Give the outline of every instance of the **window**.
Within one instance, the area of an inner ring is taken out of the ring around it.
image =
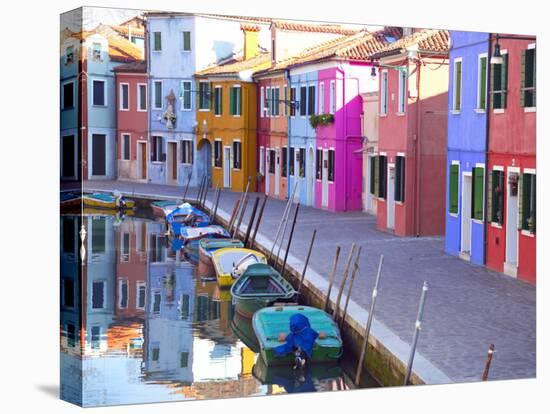
[[[502,53],[503,63],[501,64],[492,64],[491,67],[492,91],[491,90],[492,106],[493,109],[505,109],[507,102],[508,70],[508,53]]]
[[[214,90],[214,111],[215,115],[219,115],[218,116],[222,114],[222,87],[220,86],[216,86]]]
[[[235,86],[230,88],[230,114],[234,116],[240,116],[241,114],[241,87],[239,86]]]
[[[335,153],[334,149],[329,149],[328,152],[328,181],[330,182],[334,182],[335,178]]]
[[[300,103],[299,101],[300,109],[300,116],[305,116],[307,107],[306,106],[307,100],[306,102],[307,96],[307,90],[306,86],[302,86],[300,89]]]
[[[321,82],[319,85],[319,99],[318,110],[320,114],[323,114],[324,112],[324,82]]]
[[[64,84],[63,83],[62,109],[70,109],[74,107],[74,84],[73,82],[69,82]]]
[[[299,178],[300,177],[305,177],[305,173],[306,155],[305,148],[300,148],[298,154]]]
[[[260,90],[260,117],[264,117],[265,113],[265,92],[264,87],[261,87]]]
[[[239,141],[234,141],[233,144],[233,168],[236,169],[240,169],[241,167],[241,142]]]
[[[266,87],[265,109],[265,110],[267,118],[271,116],[271,89],[270,87]]]
[[[315,86],[311,84],[308,88],[308,106],[307,104],[308,109],[307,114],[310,115],[314,115],[315,113],[315,102],[316,104],[315,95]]]
[[[192,109],[191,100],[191,81],[183,81],[182,84],[182,110],[190,110]]]
[[[161,32],[153,32],[153,40],[154,42],[153,47],[153,51],[162,51]]]
[[[193,144],[191,140],[184,140],[182,141],[181,142],[181,162],[184,164],[193,164]]]
[[[121,261],[123,262],[127,262],[129,261],[130,251],[130,234],[127,232],[123,232],[122,235],[122,242],[121,257]]]
[[[161,293],[157,291],[153,293],[153,307],[152,309],[153,313],[158,313],[160,312],[161,304]]]
[[[273,116],[279,116],[280,114],[280,88],[278,87],[272,89],[272,100]]]
[[[120,85],[120,89],[119,94],[120,94],[119,109],[122,111],[128,111],[129,109],[129,84],[125,83],[121,83]]]
[[[260,148],[259,161],[259,170],[262,175],[265,175],[265,149],[262,145]]]
[[[100,348],[101,334],[101,327],[99,326],[92,326],[91,329],[91,348],[94,349],[98,349]]]
[[[92,101],[94,106],[106,106],[105,99],[105,93],[106,95],[105,86],[105,81],[101,80],[93,80],[92,85]]]
[[[330,83],[329,100],[330,109],[330,113],[333,114],[335,113],[336,101],[336,94],[335,81],[331,79]]]
[[[295,149],[294,147],[290,147],[289,152],[289,174],[290,176],[294,176],[295,170]]]
[[[288,150],[286,146],[283,146],[282,148],[282,152],[281,171],[281,176],[283,177],[287,177],[287,172],[288,154]]]
[[[183,50],[186,51],[191,51],[191,32],[187,31],[184,31],[183,34]]]
[[[189,318],[190,308],[190,296],[187,294],[182,294],[180,301],[180,316],[182,320],[186,320]]]
[[[472,201],[471,218],[481,221],[483,220],[484,210],[484,167],[474,167],[472,170],[472,181],[473,185],[472,192]]]
[[[533,47],[522,51],[521,74],[521,107],[536,107],[536,49]]]
[[[101,43],[95,42],[94,42],[92,46],[92,60],[97,61],[101,60],[101,54],[102,48]]]
[[[388,104],[388,74],[387,70],[382,72],[381,81],[381,87],[380,108],[380,114],[387,114]]]
[[[371,156],[373,157],[369,157],[369,166],[370,172],[369,170],[370,178],[370,188],[369,190],[371,195],[376,195],[378,183],[377,182],[377,174],[376,170],[377,160],[378,156]]]
[[[163,146],[163,137],[159,136],[153,136],[152,138],[153,142],[152,149],[152,157],[151,161],[156,162],[160,162],[164,161]]]
[[[105,281],[97,281],[92,283],[92,309],[103,309],[105,305]]]
[[[521,205],[521,210],[520,214],[521,222],[521,228],[534,234],[536,231],[536,175],[532,173],[525,173],[522,175],[521,188],[521,197],[520,201]]]
[[[449,213],[454,214],[458,214],[458,203],[459,181],[459,164],[451,164],[449,172]]]
[[[130,134],[122,134],[122,159],[125,160],[130,160]]]
[[[490,190],[490,197],[488,201],[488,208],[490,212],[490,216],[491,222],[496,223],[502,225],[503,221],[504,201],[504,194],[503,194],[505,186],[504,177],[504,171],[498,170],[492,170],[489,182]]]
[[[138,84],[137,87],[137,92],[138,96],[137,105],[138,105],[137,110],[140,111],[147,111],[147,85],[145,84]]]
[[[295,87],[291,87],[290,90],[290,99],[291,103],[290,110],[290,116],[293,117],[296,115],[296,89]]]
[[[152,361],[154,361],[155,362],[159,360],[160,354],[160,349],[158,348],[153,348],[152,351]]]
[[[162,81],[154,81],[154,109],[162,109]]]
[[[386,199],[386,192],[387,184],[386,180],[387,174],[387,157],[384,155],[380,155],[375,158],[375,184],[376,196],[381,199]]]
[[[275,150],[273,149],[269,149],[269,172],[270,174],[274,174],[275,172],[275,163],[276,159]]]
[[[396,173],[395,182],[395,193],[394,199],[398,202],[405,202],[405,156],[396,156],[396,162],[395,175]]]
[[[323,152],[321,148],[318,148],[316,151],[316,178],[317,180],[321,180],[322,178],[322,170]]]
[[[208,82],[199,82],[199,109],[202,110],[209,110],[210,108],[210,83]]]
[[[126,280],[120,280],[119,283],[119,308],[124,309],[128,308],[128,281]]]
[[[453,94],[453,105],[452,107],[453,111],[461,111],[461,97],[462,75],[462,60],[454,59],[454,71]]]
[[[92,253],[101,253],[105,252],[106,225],[105,219],[96,218],[92,220]]]
[[[284,98],[283,106],[284,116],[288,116],[288,87],[285,85],[283,89],[283,100]]]
[[[214,143],[214,166],[217,167],[222,167],[222,141],[217,139]]]
[[[486,54],[478,56],[478,77],[477,100],[477,109],[484,110],[486,109],[486,104],[487,82],[487,61],[488,59]]]
[[[138,282],[137,287],[137,296],[136,300],[137,304],[137,308],[142,309],[146,308],[145,307],[146,289],[146,284],[143,282]]]
[[[399,74],[398,93],[398,113],[404,113],[405,111],[406,95],[406,88],[407,74],[408,73],[403,70],[399,70]]]
[[[63,290],[62,294],[63,302],[62,301],[63,306],[67,307],[68,308],[73,308],[74,306],[74,283],[72,279],[65,278],[64,280],[63,278]]]
[[[73,46],[69,46],[66,48],[65,59],[65,64],[70,64],[74,62],[74,48]]]
[[[181,352],[180,355],[180,368],[186,368],[188,367],[189,353],[190,352]]]

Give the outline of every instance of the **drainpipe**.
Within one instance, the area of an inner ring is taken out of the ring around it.
[[[148,100],[147,105],[147,120],[146,143],[146,149],[145,147],[146,155],[146,181],[151,183],[150,170],[151,155],[150,140],[150,128],[151,130],[150,122],[150,118],[152,113],[150,107],[151,103],[149,98],[152,96],[151,91],[151,82],[150,84],[151,76],[150,66],[151,64],[149,42],[149,38],[148,25],[147,20],[144,27],[144,47],[145,49],[144,54],[146,61],[146,75],[147,93],[146,95]]]
[[[487,193],[489,176],[488,163],[490,135],[489,133],[490,129],[490,113],[491,109],[490,104],[491,76],[491,69],[490,62],[492,51],[492,34],[488,33],[488,56],[487,60],[488,64],[487,82],[486,91],[486,126],[485,149],[485,166],[484,189],[484,233],[483,256],[483,264],[486,264],[487,259],[488,237],[488,202],[488,195]]]
[[[290,198],[290,189],[291,187],[290,182],[289,165],[291,161],[290,159],[290,150],[291,142],[290,144],[291,127],[290,106],[288,110],[287,127],[287,163],[286,167],[287,175],[287,199]],[[284,69],[284,77],[287,82],[288,91],[289,97],[290,95],[291,86],[292,88],[290,77],[290,69]],[[266,147],[264,145],[264,161],[265,159],[266,152]],[[265,169],[268,166],[264,164],[264,176],[268,176],[265,173]],[[295,185],[295,181],[296,179],[294,174],[292,185]],[[265,192],[265,179],[264,177],[264,192]],[[293,105],[296,100],[296,95],[295,95]],[[263,112],[263,107],[259,109]],[[293,109],[296,111],[296,108]],[[293,158],[292,162],[294,162]]]
[[[421,124],[421,101],[420,97],[421,65],[420,59],[416,61],[417,80],[416,117],[416,160],[415,164],[416,172],[415,176],[416,186],[416,198],[415,202],[416,206],[415,216],[415,228],[416,236],[420,237],[420,221],[421,217],[420,213],[421,203],[421,196],[420,192],[421,188],[420,171],[421,142],[420,126]]]

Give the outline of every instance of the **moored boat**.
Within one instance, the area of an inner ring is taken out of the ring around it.
[[[174,210],[179,206],[175,201],[161,200],[162,201],[155,201],[150,204],[154,216],[160,218],[165,218]]]
[[[196,245],[195,248],[198,248],[198,243],[200,239],[208,237],[209,238],[229,238],[230,234],[222,226],[216,225],[210,225],[212,226],[199,227],[195,227],[187,226],[181,227],[179,237],[183,240],[184,244],[192,243]]]
[[[212,252],[213,252],[222,248],[243,248],[244,244],[238,239],[203,238],[199,240],[198,252],[199,256],[199,275],[207,277],[216,275],[212,259]]]
[[[267,263],[267,260],[264,254],[254,250],[243,248],[223,248],[212,252],[212,259],[218,283],[221,287],[229,287],[233,284],[234,280],[240,276],[247,266],[253,263]]]
[[[244,272],[234,283],[231,287],[231,293],[236,305],[236,312],[240,313],[243,317],[251,318],[256,311],[269,305],[277,301],[289,301],[295,296],[296,292],[290,283],[280,275],[281,274],[268,264],[260,263],[255,263],[248,266]]]
[[[82,197],[84,207],[100,208],[105,209],[133,209],[135,206],[135,201],[127,199],[123,197],[119,194],[115,195],[104,193],[90,193],[88,194],[83,194]]]
[[[306,306],[277,306],[275,307],[267,307],[259,310],[253,315],[252,325],[260,346],[260,353],[267,366],[282,365],[293,365],[296,357],[291,353],[278,357],[275,349],[286,343],[284,337],[286,337],[287,342],[290,335],[287,336],[292,316],[300,314],[307,318],[312,329],[320,335],[314,341],[311,351],[311,355],[308,359],[308,364],[336,362],[343,352],[343,345],[338,326],[328,314],[322,310]]]
[[[210,225],[210,220],[207,214],[188,203],[183,203],[169,213],[166,217],[166,221],[171,231],[171,235],[177,236],[181,234],[184,227],[206,227]]]

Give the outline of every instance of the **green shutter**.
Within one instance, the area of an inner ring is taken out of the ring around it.
[[[375,159],[377,158],[376,156],[370,158],[370,194],[375,195],[376,193],[376,187],[375,183],[376,177],[376,172]]]
[[[480,109],[486,109],[486,102],[487,80],[487,57],[482,57],[481,60],[481,74],[480,97]]]
[[[532,207],[533,215],[533,226],[532,233],[536,233],[536,176],[534,173],[532,176],[532,183],[533,203]]]
[[[458,196],[459,174],[459,164],[453,164],[450,166],[449,187],[449,213],[458,214]]]
[[[503,63],[501,69],[501,89],[502,91],[501,106],[503,109],[506,108],[507,97],[508,89],[508,54],[504,54],[503,57]]]
[[[494,170],[489,173],[488,178],[487,199],[487,207],[488,221],[494,222],[493,217],[494,219],[493,208],[493,182],[495,171],[496,170]]]
[[[461,89],[462,73],[461,69],[462,65],[462,61],[457,61],[455,64],[455,89],[454,94],[455,92],[454,100],[455,104],[453,109],[456,110],[460,110],[461,108]]]
[[[233,87],[230,88],[229,101],[229,105],[230,115],[235,115],[235,88]]]
[[[183,32],[183,47],[185,51],[187,51],[191,50],[190,36],[190,32]]]
[[[374,193],[376,197],[380,197],[380,187],[379,182],[380,178],[379,169],[380,160],[380,156],[375,156],[374,159]]]
[[[238,95],[238,99],[236,103],[238,104],[237,108],[237,113],[238,115],[242,115],[242,88],[236,88],[236,94]]]
[[[525,90],[524,92],[526,76],[525,70],[526,68],[526,50],[522,50],[521,59],[520,80],[521,80],[520,89],[520,106],[523,107],[525,106]]]
[[[518,205],[518,229],[522,229],[523,217],[523,177],[520,175],[518,175],[517,184],[518,188],[518,192],[517,193],[519,202]]]
[[[476,167],[473,170],[473,205],[472,218],[479,220],[483,220],[483,215],[484,193],[483,189],[484,185],[484,168]]]
[[[522,188],[522,197],[520,198],[520,202],[522,205],[521,228],[528,231],[528,226],[527,222],[529,217],[530,211],[530,200],[531,196],[530,175],[528,174],[521,174]]]

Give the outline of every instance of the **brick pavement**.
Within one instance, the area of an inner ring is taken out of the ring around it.
[[[333,213],[301,206],[290,253],[299,258],[305,258],[313,228],[318,232],[310,263],[311,268],[328,280],[336,244],[340,245],[342,250],[338,271],[339,278],[352,241],[362,246],[360,272],[355,281],[352,298],[361,308],[368,309],[379,255],[383,253],[385,258],[375,318],[407,344],[411,343],[418,302],[423,281],[428,281],[429,287],[423,325],[418,345],[418,352],[455,382],[478,381],[481,377],[489,343],[494,342],[497,350],[490,370],[490,379],[530,378],[536,376],[536,288],[530,285],[446,254],[442,237],[402,238],[375,229],[375,218],[360,212]],[[163,197],[181,197],[183,191],[180,187],[107,181],[84,182],[85,188],[112,189],[135,194],[154,194]],[[259,233],[268,239],[273,239],[284,208],[285,202],[269,199]],[[219,209],[230,213],[239,194],[223,191]],[[196,189],[189,189],[188,197],[196,196]],[[213,200],[213,190],[207,199]],[[246,214],[242,226],[248,223]]]

